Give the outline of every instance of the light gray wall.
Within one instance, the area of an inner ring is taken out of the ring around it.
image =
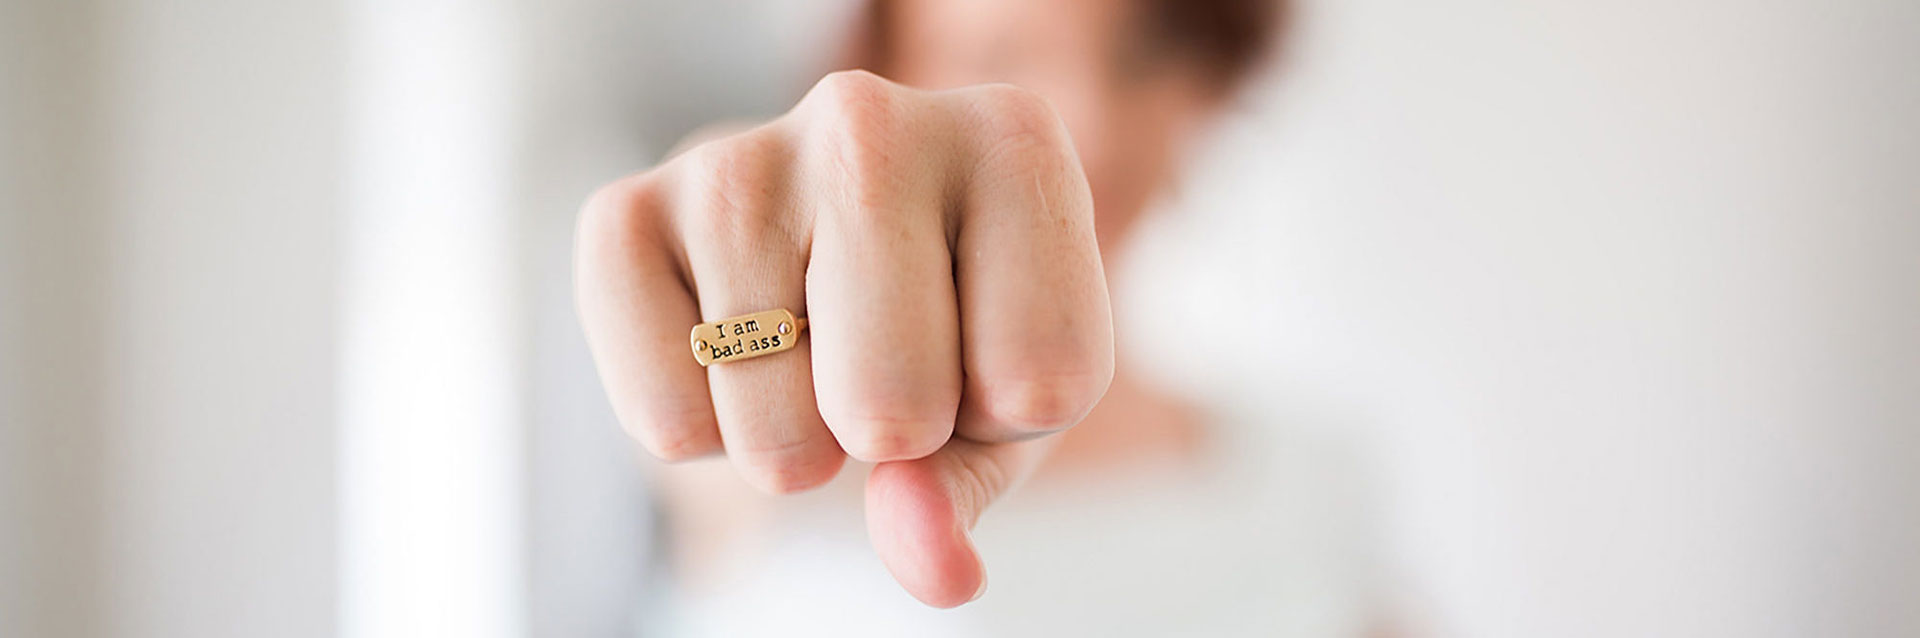
[[[14,636],[319,636],[333,633],[332,221],[338,165],[339,88],[337,7],[326,2],[104,2],[9,2],[0,11],[0,46],[5,48],[0,121],[9,138],[0,147],[0,328],[0,573],[0,634]]]
[[[99,607],[94,594],[101,582],[95,557],[99,546],[99,378],[102,371],[102,217],[95,170],[98,160],[92,73],[98,62],[89,3],[30,0],[0,4],[0,636],[62,636],[91,634]]]
[[[108,0],[100,9],[101,81],[108,154],[105,167],[110,302],[105,310],[104,447],[104,561],[111,571],[104,597],[109,635],[176,636],[320,636],[332,634],[334,587],[333,249],[341,120],[340,6],[323,0],[262,3],[234,0],[164,3]]]

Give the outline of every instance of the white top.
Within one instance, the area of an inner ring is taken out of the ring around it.
[[[1210,431],[1207,468],[1114,468],[1093,481],[1067,478],[1024,486],[986,513],[974,534],[990,574],[984,597],[957,610],[932,610],[915,601],[890,578],[867,541],[860,505],[864,466],[851,467],[831,485],[816,492],[780,500],[767,525],[770,535],[747,542],[771,548],[729,565],[720,581],[694,590],[680,590],[654,609],[642,628],[676,636],[811,635],[859,636],[1064,635],[1131,636],[1242,636],[1353,635],[1365,627],[1370,580],[1364,480],[1357,451],[1335,437],[1310,435],[1273,422],[1256,422],[1237,409]]]

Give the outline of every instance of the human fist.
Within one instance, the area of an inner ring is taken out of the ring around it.
[[[869,531],[887,566],[913,595],[934,606],[968,602],[984,585],[984,572],[966,533],[983,508],[1039,463],[1053,434],[1079,422],[1104,393],[1113,373],[1113,341],[1108,295],[1095,236],[1091,195],[1069,135],[1044,99],[1006,84],[925,93],[858,71],[831,74],[819,82],[793,110],[765,125],[694,147],[659,166],[604,187],[586,203],[578,224],[575,287],[582,322],[613,408],[626,430],[652,453],[671,462],[724,452],[746,481],[775,494],[807,489],[831,480],[848,456],[876,464],[867,488]],[[698,323],[782,307],[808,319],[810,332],[791,351],[700,367],[689,350],[689,329]]]

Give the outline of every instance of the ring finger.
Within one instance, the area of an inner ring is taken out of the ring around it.
[[[804,236],[791,222],[791,211],[781,210],[779,162],[771,160],[744,167],[737,158],[750,155],[710,149],[703,161],[697,148],[690,159],[700,165],[687,200],[695,205],[684,209],[683,232],[705,236],[687,238],[687,263],[703,320],[712,321],[774,309],[787,309],[804,318],[806,313],[805,284],[806,254]],[[768,356],[719,361],[706,368],[714,411],[723,444],[734,466],[750,484],[773,493],[787,493],[815,487],[833,478],[846,458],[823,421],[816,405],[808,342],[796,328],[797,348]],[[743,196],[737,187],[744,179],[771,186]],[[698,365],[689,357],[680,365]]]

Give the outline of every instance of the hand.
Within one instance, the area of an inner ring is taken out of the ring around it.
[[[808,489],[832,479],[848,456],[875,464],[866,491],[868,530],[886,566],[910,593],[930,605],[950,608],[980,594],[986,574],[967,534],[983,509],[1036,466],[1059,432],[1079,422],[1106,391],[1114,369],[1109,297],[1095,237],[1091,195],[1067,132],[1045,101],[1023,89],[997,84],[936,93],[910,89],[861,71],[828,75],[789,113],[760,127],[694,147],[660,166],[604,187],[587,202],[577,229],[576,292],[582,321],[605,387],[623,427],[654,454],[670,462],[724,452],[746,481],[775,494]],[[700,368],[687,345],[694,324],[780,307],[810,319],[809,333],[794,350]]]

